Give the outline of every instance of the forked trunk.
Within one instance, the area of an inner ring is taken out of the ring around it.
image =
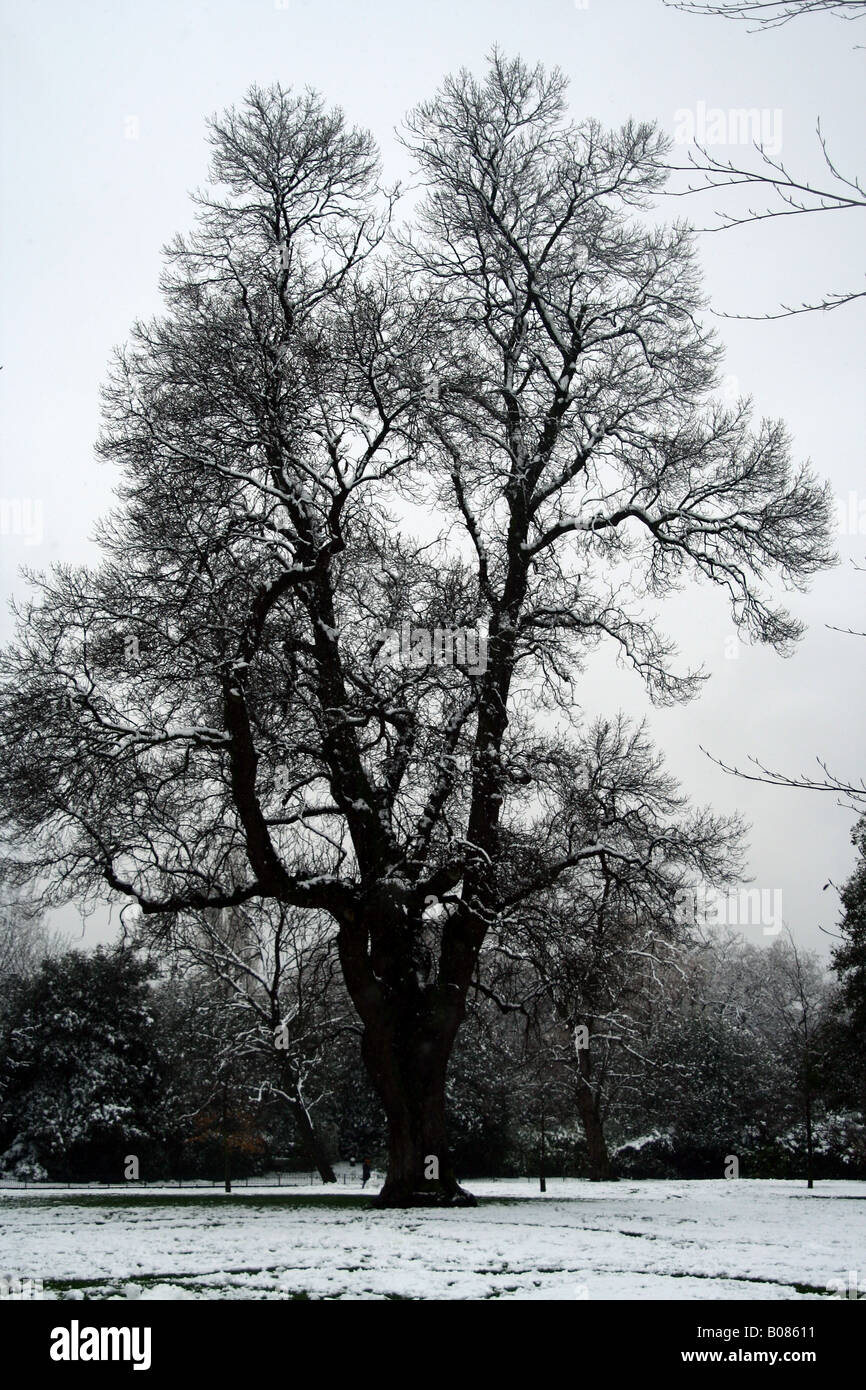
[[[411,918],[402,904],[388,891],[371,898],[364,921],[344,924],[339,940],[343,976],[363,1023],[362,1054],[365,1067],[384,1108],[388,1126],[388,1167],[385,1183],[375,1202],[377,1206],[475,1205],[474,1196],[459,1187],[447,1141],[445,1088],[448,1062],[465,1007],[465,997],[474,959],[468,948],[456,969],[453,957],[438,983],[425,985],[419,977],[421,964],[413,949],[421,935],[420,920]]]
[[[302,1150],[307,1160],[316,1170],[323,1183],[336,1183],[336,1177],[320,1133],[305,1102],[302,1090],[297,1079],[293,1074],[288,1060],[285,1059],[280,1078],[281,1093],[288,1103],[294,1123],[297,1137]]]

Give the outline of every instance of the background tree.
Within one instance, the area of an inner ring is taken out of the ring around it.
[[[0,989],[13,977],[30,978],[45,957],[61,952],[68,943],[62,934],[51,930],[47,925],[38,903],[14,893],[6,902],[0,904]]]
[[[844,1001],[851,1011],[853,1023],[859,1028],[866,1030],[866,814],[859,819],[852,832],[851,838],[858,855],[854,870],[841,891],[842,917],[840,925],[843,942],[834,952],[833,963],[842,983]]]
[[[485,936],[503,915],[583,861],[619,851],[583,837],[571,800],[560,794],[576,714],[574,684],[589,651],[608,638],[661,702],[694,695],[700,677],[681,670],[650,606],[689,579],[719,585],[741,631],[784,652],[801,627],[771,594],[770,579],[798,587],[830,560],[828,490],[792,458],[783,427],[717,403],[718,349],[700,323],[701,302],[690,232],[637,217],[664,185],[665,140],[648,125],[614,131],[568,121],[563,76],[494,55],[483,81],[461,72],[411,114],[405,132],[425,195],[398,239],[383,241],[373,141],[313,96],[252,89],[244,105],[211,123],[214,186],[199,197],[197,230],[169,247],[165,316],[135,327],[107,389],[103,453],[121,469],[120,508],[102,529],[103,565],[41,575],[3,662],[0,779],[11,873],[50,882],[48,897],[123,895],[147,915],[204,911],[267,900],[334,919],[344,981],[363,1024],[362,1055],[389,1121],[389,1161],[381,1203],[465,1200],[447,1149],[446,1069]],[[387,635],[417,622],[483,629],[487,643],[484,663],[402,664]]]
[[[100,1178],[117,1183],[127,1178],[126,1161],[130,1155],[138,1160],[137,1177],[160,1175],[164,1169],[162,1085],[167,1070],[156,1033],[149,988],[151,971],[131,953],[96,950],[91,956],[73,952],[44,961],[38,973],[18,995],[18,1006],[0,1064],[0,1164],[15,1177]]]
[[[742,941],[713,938],[701,946],[696,943],[662,976],[661,1004],[647,1018],[630,1087],[622,1093],[617,1128],[639,1138],[618,1148],[615,1160],[621,1172],[649,1176],[724,1177],[731,1157],[736,1158],[744,1175],[750,1172],[753,1153],[770,1147],[777,1118],[782,1129],[790,1115],[778,1116],[778,1102],[789,1078],[779,1076],[774,1060],[756,1027],[751,980],[743,966]]]
[[[704,1177],[724,1175],[731,1158],[737,1158],[740,1176],[815,1178],[853,1176],[864,1170],[866,1138],[858,1067],[840,1032],[835,998],[819,959],[780,939],[767,948],[752,946],[736,935],[713,933],[683,954],[663,981],[662,1008],[655,1011],[642,1040],[643,1074],[634,1088],[622,1096],[616,1117],[617,1134],[639,1137],[618,1147],[615,1162],[628,1175]]]
[[[214,980],[200,975],[186,981],[189,987],[183,1019],[183,1035],[175,1038],[176,1048],[172,1061],[179,1063],[183,1083],[176,1088],[173,1127],[181,1146],[177,1158],[178,1166],[193,1175],[221,1179],[226,1193],[232,1192],[232,1179],[263,1168],[268,1150],[267,1118],[263,1107],[255,1103],[255,1091],[261,1083],[261,1060],[249,1046],[249,1021],[237,1007],[233,991],[224,985],[216,988]]]
[[[512,919],[502,920],[492,935],[497,948],[513,960],[516,950],[530,965],[564,1032],[568,1044],[558,1057],[572,1084],[585,1135],[590,1177],[599,1181],[612,1176],[603,1124],[618,1090],[633,1071],[633,1057],[645,1027],[648,1004],[656,985],[656,973],[667,970],[685,940],[687,923],[681,909],[684,892],[698,881],[722,885],[733,881],[739,870],[743,827],[738,819],[692,811],[641,726],[631,727],[621,718],[597,721],[576,748],[571,764],[560,762],[563,795],[568,797],[575,833],[582,843],[605,843],[605,853],[589,858],[563,874],[551,890],[525,902]]]
[[[860,211],[866,210],[866,191],[860,177],[843,174],[832,155],[818,119],[817,133],[824,170],[821,182],[791,170],[781,159],[774,158],[756,141],[756,157],[748,168],[717,157],[697,142],[686,166],[671,166],[684,172],[700,174],[700,182],[689,185],[686,194],[742,187],[756,190],[766,201],[764,206],[736,212],[718,212],[716,225],[703,230],[716,231],[769,220],[837,211]],[[846,20],[866,19],[866,0],[663,0],[667,6],[690,14],[749,20],[751,32],[775,28],[804,16],[825,13]],[[816,302],[780,306],[777,312],[723,315],[731,318],[772,320],[804,313],[832,310],[866,296],[866,290],[829,291]]]
[[[146,944],[159,960],[171,955],[195,967],[198,990],[210,999],[217,1023],[213,1036],[222,1035],[218,1049],[215,1045],[212,1077],[225,1079],[238,1068],[247,1080],[247,1103],[276,1100],[288,1107],[302,1148],[324,1182],[335,1182],[333,1167],[313,1117],[322,1089],[322,1069],[326,1049],[348,1025],[349,1002],[337,986],[333,931],[313,914],[304,914],[268,900],[251,908],[213,910],[166,919],[144,919],[137,928],[136,945]],[[227,1015],[228,1028],[219,1027],[219,1016]]]
[[[801,952],[789,934],[788,939],[775,942],[765,955],[762,1000],[767,1017],[769,1033],[790,1069],[796,1108],[804,1129],[806,1178],[809,1189],[814,1186],[814,1130],[820,1082],[821,1025],[827,1002],[827,985],[822,968],[814,955]]]

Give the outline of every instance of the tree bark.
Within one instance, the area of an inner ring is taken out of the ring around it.
[[[814,1185],[814,1161],[812,1115],[812,1100],[810,1088],[807,1081],[804,1100],[807,1159],[807,1189],[812,1189]]]
[[[586,1141],[590,1180],[595,1181],[608,1181],[614,1178],[606,1142],[603,1131],[603,1123],[598,1112],[596,1098],[587,1086],[582,1085],[579,1089],[577,1100]]]
[[[335,1183],[337,1180],[320,1135],[315,1126],[304,1103],[298,1099],[292,1102],[293,1112],[301,1144],[306,1155],[316,1169],[323,1183]]]
[[[222,1127],[224,1170],[224,1191],[228,1194],[232,1192],[231,1177],[231,1163],[230,1146],[228,1130],[228,1111],[227,1086],[224,1082],[222,1097],[223,1101],[222,1114]]]
[[[577,1091],[577,1102],[586,1141],[590,1181],[608,1181],[614,1179],[603,1128],[598,1090],[592,1084],[591,1078],[592,1066],[589,1047],[577,1047],[576,1051],[580,1076]]]
[[[380,1207],[475,1205],[475,1198],[458,1183],[448,1145],[446,1117],[446,1076],[451,1050],[465,1010],[465,1001],[471,970],[471,955],[457,951],[443,953],[435,979],[424,983],[431,964],[418,949],[422,934],[419,912],[392,891],[371,892],[363,915],[340,922],[339,949],[344,979],[363,1024],[361,1059],[384,1108],[388,1126],[388,1165],[385,1183],[374,1203]]]
[[[386,1019],[365,1025],[361,1050],[366,1067],[381,1100],[388,1120],[388,1165],[385,1183],[374,1204],[381,1207],[444,1205],[475,1205],[475,1200],[457,1181],[448,1145],[446,1115],[446,1073],[453,1039],[445,1022],[422,1018],[400,1028]]]

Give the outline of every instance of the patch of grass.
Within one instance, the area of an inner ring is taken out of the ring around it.
[[[227,1276],[226,1282],[219,1286],[208,1282],[214,1274],[208,1271],[154,1274],[144,1274],[137,1272],[121,1278],[114,1277],[94,1280],[94,1278],[45,1280],[45,1289],[62,1296],[71,1292],[82,1292],[85,1301],[102,1301],[118,1296],[124,1297],[123,1291],[126,1286],[133,1285],[142,1289],[152,1289],[167,1284],[181,1287],[198,1296],[220,1298],[226,1289],[241,1287],[232,1283],[231,1276],[244,1274],[276,1277],[283,1265],[269,1267],[232,1267],[218,1271]],[[311,1295],[305,1290],[288,1290],[275,1284],[262,1290],[251,1289],[249,1297],[253,1300],[261,1296],[263,1292],[279,1294],[291,1301],[311,1301]]]
[[[29,1195],[16,1198],[16,1205],[28,1208],[105,1210],[114,1211],[198,1209],[202,1211],[222,1212],[231,1207],[262,1211],[281,1210],[320,1210],[383,1214],[398,1212],[419,1216],[427,1210],[435,1210],[438,1216],[451,1212],[465,1220],[466,1208],[376,1208],[371,1198],[335,1193],[326,1195],[275,1193],[266,1195],[251,1189],[240,1189],[233,1193],[211,1192],[207,1195],[179,1190],[159,1193],[87,1192]],[[478,1198],[477,1208],[509,1208],[525,1205],[526,1198],[518,1196],[487,1196]]]
[[[234,1205],[271,1210],[276,1207],[284,1209],[353,1209],[361,1211],[375,1210],[368,1202],[346,1195],[311,1196],[283,1194],[265,1196],[244,1191],[230,1194],[220,1193],[204,1197],[193,1193],[172,1193],[131,1195],[78,1193],[61,1196],[24,1197],[17,1199],[17,1205],[29,1207],[71,1208],[144,1209],[165,1208],[173,1210],[179,1208],[219,1209]]]

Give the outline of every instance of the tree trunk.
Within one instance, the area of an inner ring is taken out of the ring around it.
[[[805,1121],[807,1156],[807,1189],[813,1189],[814,1183],[814,1159],[812,1113],[812,1101],[811,1092],[807,1084],[805,1095]]]
[[[474,1205],[475,1199],[458,1185],[447,1142],[445,1089],[446,1073],[451,1044],[445,1035],[433,1036],[428,1029],[399,1030],[376,1026],[365,1028],[362,1049],[365,1063],[385,1109],[389,1131],[388,1166],[385,1184],[375,1201],[377,1206]]]
[[[227,1086],[224,1082],[223,1090],[222,1127],[224,1170],[224,1189],[227,1194],[232,1192],[231,1179],[231,1166],[230,1147],[228,1129],[228,1109]]]
[[[586,1141],[590,1180],[595,1181],[605,1181],[612,1180],[613,1176],[608,1150],[603,1131],[603,1123],[598,1112],[596,1097],[586,1085],[580,1085],[578,1095],[578,1106]]]
[[[315,1126],[303,1101],[298,1098],[293,1103],[292,1108],[301,1144],[309,1160],[316,1169],[323,1183],[335,1183],[337,1179],[324,1147],[321,1137]]]
[[[388,1126],[388,1165],[385,1183],[374,1204],[383,1207],[446,1205],[475,1205],[475,1200],[457,1181],[447,1140],[445,1083],[449,1058],[465,1009],[465,999],[474,959],[473,949],[460,937],[443,950],[436,982],[423,983],[430,964],[419,955],[420,920],[387,890],[371,896],[363,919],[341,923],[339,946],[344,979],[363,1023],[362,1060],[384,1109]]]
[[[591,1083],[592,1066],[589,1047],[576,1047],[576,1052],[580,1077],[577,1090],[577,1102],[586,1141],[590,1181],[609,1181],[614,1179],[603,1128],[598,1090]]]
[[[429,1021],[402,1029],[384,1021],[365,1025],[361,1050],[367,1070],[383,1104],[388,1123],[388,1165],[385,1183],[374,1204],[389,1207],[440,1205],[475,1205],[475,1199],[459,1185],[454,1171],[447,1140],[445,1086],[448,1061],[453,1041],[448,1026],[433,1027]]]

